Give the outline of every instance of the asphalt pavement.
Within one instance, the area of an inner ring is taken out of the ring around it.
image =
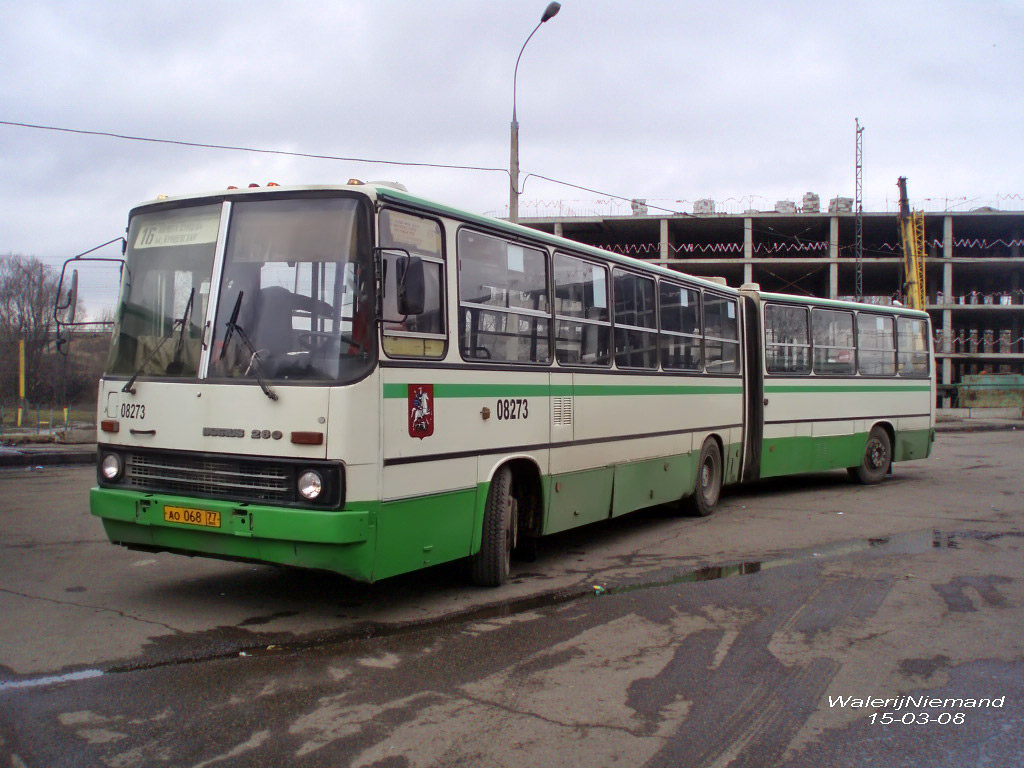
[[[86,504],[95,471],[86,465],[0,472],[0,766],[178,766],[334,768],[445,768],[449,766],[747,768],[1020,766],[1024,747],[1024,581],[1020,576],[1024,512],[1018,486],[1024,470],[1024,437],[1007,428],[982,434],[972,425],[940,433],[931,459],[903,463],[879,486],[857,486],[841,470],[727,488],[715,516],[687,519],[658,507],[542,539],[533,562],[515,562],[511,582],[498,591],[473,588],[455,563],[363,586],[328,574],[128,550],[110,545]]]

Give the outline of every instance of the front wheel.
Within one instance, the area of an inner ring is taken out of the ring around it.
[[[868,438],[863,459],[859,466],[848,468],[848,472],[855,481],[865,485],[876,484],[883,480],[889,469],[892,459],[891,441],[886,430],[879,426],[874,426],[870,432]]]
[[[509,578],[512,551],[516,545],[517,517],[517,504],[512,492],[512,470],[506,466],[499,469],[492,479],[484,513],[481,549],[470,558],[470,576],[473,583],[480,586],[499,586],[505,583]]]
[[[697,469],[694,492],[683,501],[683,509],[688,513],[696,516],[705,517],[712,514],[720,496],[723,479],[721,451],[716,440],[708,437],[703,444]]]

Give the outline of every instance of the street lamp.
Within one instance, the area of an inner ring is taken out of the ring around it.
[[[519,63],[526,46],[541,25],[555,16],[560,10],[560,2],[550,2],[545,9],[540,21],[527,38],[522,47],[517,58],[514,74],[513,87],[513,109],[511,127],[510,165],[510,190],[509,221],[518,222],[519,172],[519,153],[518,124],[516,114],[516,83]]]

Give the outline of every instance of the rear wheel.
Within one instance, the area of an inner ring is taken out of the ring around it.
[[[848,472],[853,479],[862,484],[876,484],[882,481],[889,470],[892,458],[891,440],[886,430],[880,426],[874,426],[870,432],[868,438],[863,459],[859,466],[848,468]]]
[[[708,437],[703,444],[697,470],[694,492],[683,500],[683,508],[688,514],[704,517],[712,514],[720,496],[723,478],[721,452],[716,440]]]
[[[512,469],[506,466],[499,469],[492,479],[484,513],[481,547],[477,554],[470,557],[470,575],[473,583],[482,586],[500,586],[507,581],[510,571],[511,554],[516,545],[517,519],[517,503],[512,491]]]

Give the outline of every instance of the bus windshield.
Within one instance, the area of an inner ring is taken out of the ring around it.
[[[175,209],[136,215],[129,225],[126,271],[108,373],[129,376],[195,378],[200,376],[202,355],[209,354],[206,376],[212,379],[350,381],[362,377],[372,366],[376,355],[372,253],[367,218],[355,197],[250,200],[232,203],[227,231],[221,232],[222,204]],[[203,350],[202,338],[211,300],[216,303],[209,351]],[[226,237],[223,265],[215,270],[216,243]]]
[[[118,313],[107,369],[109,373],[127,375],[196,377],[200,360],[201,334],[209,298],[214,258],[221,217],[221,204],[135,215],[130,222],[125,258],[126,263]]]
[[[215,321],[209,372],[210,378],[255,378],[258,371],[269,380],[353,380],[364,375],[374,362],[375,348],[372,256],[368,231],[356,198],[299,198],[241,202],[233,205]]]

